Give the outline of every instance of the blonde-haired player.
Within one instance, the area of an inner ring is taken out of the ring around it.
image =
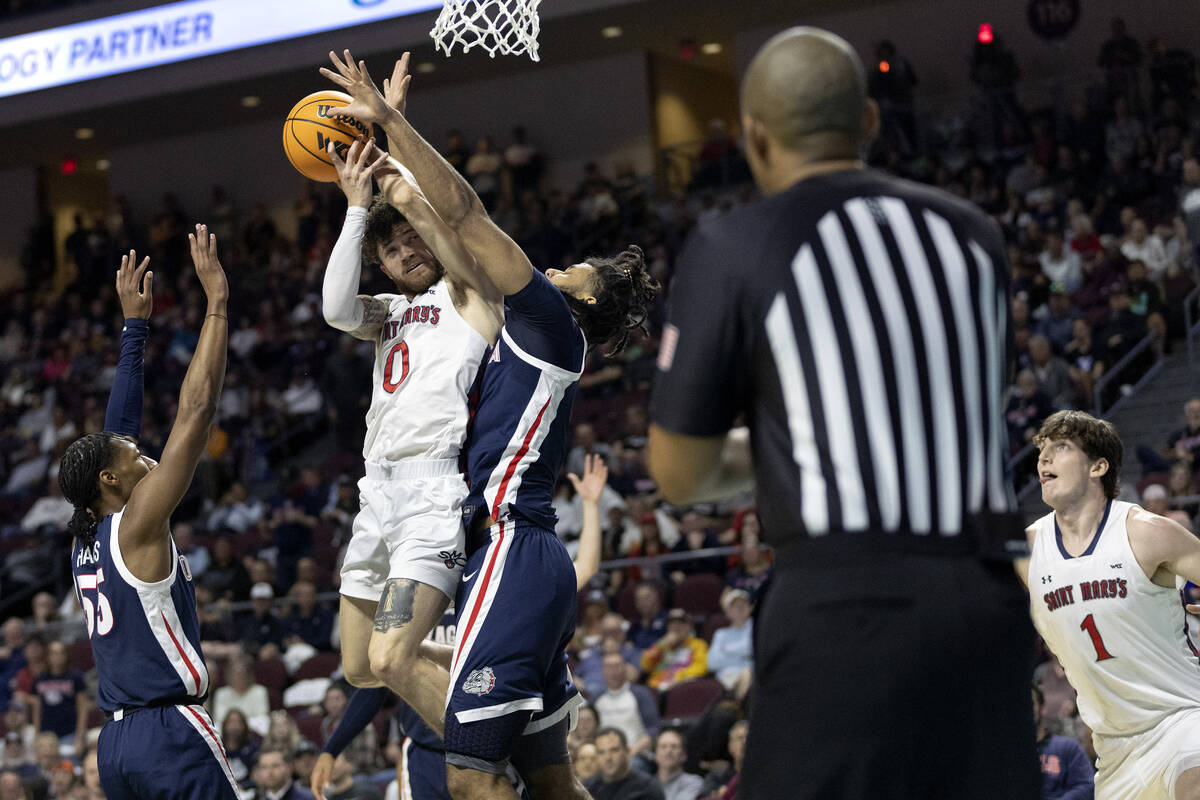
[[[443,700],[448,674],[445,668],[420,655],[420,645],[455,595],[466,560],[462,508],[468,487],[459,462],[469,420],[468,395],[490,344],[496,339],[504,317],[500,293],[474,265],[474,259],[419,192],[409,193],[399,208],[373,196],[372,177],[387,161],[371,144],[354,143],[343,161],[329,149],[349,205],[344,226],[330,257],[323,284],[323,312],[327,324],[377,345],[365,446],[366,475],[360,482],[360,507],[342,568],[340,619],[343,669],[348,680],[358,687],[388,686],[405,700],[440,736],[443,729]],[[396,287],[396,294],[357,295],[362,260],[376,262]]]
[[[1032,556],[1018,567],[1029,588],[1033,622],[1062,665],[1078,696],[1079,715],[1092,730],[1098,761],[1096,797],[1118,800],[1200,799],[1200,655],[1188,638],[1179,588],[1183,580],[1200,581],[1200,540],[1177,523],[1116,498],[1123,446],[1112,424],[1079,411],[1060,411],[1048,418],[1034,440],[1039,449],[1038,470],[1043,500],[1054,510],[1028,528]]]

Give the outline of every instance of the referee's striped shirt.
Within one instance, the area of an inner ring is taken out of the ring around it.
[[[905,542],[960,536],[1016,509],[1006,471],[1007,440],[1003,409],[1009,358],[1008,272],[1001,233],[978,209],[946,193],[870,170],[848,170],[807,179],[779,194],[698,227],[681,257],[670,291],[668,316],[651,407],[652,421],[669,431],[696,436],[720,436],[743,414],[752,431],[760,517],[766,539],[778,545],[790,539],[872,532],[895,534]]]

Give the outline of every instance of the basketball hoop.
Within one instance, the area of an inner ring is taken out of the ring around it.
[[[540,25],[537,8],[541,0],[446,0],[431,34],[436,48],[450,56],[455,45],[460,45],[463,53],[477,46],[485,50],[494,58],[498,52],[505,55],[527,53],[533,62],[539,61],[537,39]]]

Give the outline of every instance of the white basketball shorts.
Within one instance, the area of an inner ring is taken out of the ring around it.
[[[1200,709],[1190,708],[1172,713],[1153,727],[1143,732],[1126,736],[1095,736],[1093,741],[1098,756],[1095,800],[1176,800],[1175,783],[1184,771],[1200,766]]]
[[[353,522],[352,534],[341,571],[341,594],[378,602],[387,579],[411,579],[435,587],[453,601],[465,562],[465,533],[461,517],[461,508],[469,489],[455,459],[427,461],[407,459],[386,465],[367,463],[365,477],[359,481],[360,509]]]

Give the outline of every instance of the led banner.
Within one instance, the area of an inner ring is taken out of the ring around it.
[[[439,0],[185,0],[165,5],[8,38],[0,40],[0,97],[8,96],[247,47],[294,38],[441,7]]]

